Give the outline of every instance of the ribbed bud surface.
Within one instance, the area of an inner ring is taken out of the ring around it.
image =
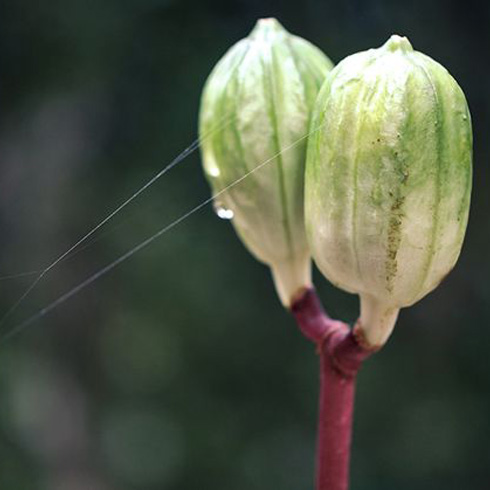
[[[400,308],[413,304],[435,288],[454,266],[460,252],[467,223],[471,191],[472,137],[470,116],[463,92],[445,68],[424,54],[414,51],[406,38],[392,36],[384,46],[348,57],[333,70],[321,90],[315,108],[311,128],[314,132],[309,139],[305,189],[306,226],[312,254],[317,265],[329,280],[343,289],[361,295],[361,319],[373,344],[381,344],[387,339]]]
[[[303,199],[306,140],[312,107],[320,87],[332,65],[322,52],[307,41],[290,34],[274,19],[264,19],[259,21],[249,37],[234,45],[218,63],[207,81],[202,98],[200,117],[200,135],[203,139],[201,148],[205,172],[215,194],[223,190],[267,160],[271,161],[219,196],[216,206],[229,216],[240,238],[254,256],[271,267],[281,300],[287,305],[297,289],[310,284],[310,257],[305,237]]]

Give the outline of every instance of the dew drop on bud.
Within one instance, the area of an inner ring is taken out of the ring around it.
[[[217,216],[222,219],[226,220],[230,220],[234,217],[234,213],[232,210],[225,207],[220,203],[215,203],[214,205],[214,209]]]

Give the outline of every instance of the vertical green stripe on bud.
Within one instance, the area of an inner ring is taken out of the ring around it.
[[[332,71],[318,97],[312,127],[321,124],[321,128],[310,137],[306,173],[306,225],[312,254],[321,271],[335,284],[361,296],[361,322],[369,341],[374,344],[384,344],[394,324],[398,309],[412,304],[434,289],[455,264],[461,249],[467,222],[471,186],[472,137],[470,117],[464,94],[456,82],[442,66],[427,56],[415,51],[406,38],[392,36],[384,46],[348,57]]]
[[[254,256],[271,267],[275,283],[282,302],[288,306],[293,295],[301,288],[310,284],[310,258],[304,230],[303,194],[306,139],[311,111],[319,89],[332,65],[321,51],[308,42],[290,34],[274,19],[261,19],[249,36],[232,47],[217,64],[206,83],[202,97],[200,117],[200,134],[203,139],[201,146],[205,173],[215,194],[220,192],[265,162],[271,161],[239,183],[219,195],[216,206],[233,218],[232,223],[242,241]]]

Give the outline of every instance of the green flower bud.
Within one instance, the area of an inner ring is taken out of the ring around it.
[[[304,230],[303,190],[307,135],[311,111],[318,92],[332,64],[320,50],[305,40],[290,34],[274,19],[264,19],[258,21],[250,35],[233,46],[218,63],[207,80],[202,97],[200,116],[200,134],[203,139],[201,147],[205,173],[215,194],[220,193],[215,204],[219,216],[233,219],[232,223],[241,240],[254,256],[271,267],[277,290],[283,304],[288,306],[293,295],[300,289],[311,284],[311,261]],[[230,185],[249,173],[247,178],[227,189]],[[249,172],[270,160],[254,173]],[[225,127],[217,132],[213,129],[221,126]]]
[[[305,189],[306,228],[313,258],[324,275],[341,289],[361,295],[360,326],[370,345],[383,345],[391,332],[400,308],[411,305],[433,290],[450,271],[458,258],[466,229],[470,200],[472,168],[472,134],[469,110],[462,90],[445,68],[424,54],[414,51],[407,38],[392,36],[383,47],[349,56],[332,71],[320,92],[312,119],[312,128],[320,128],[309,137]]]

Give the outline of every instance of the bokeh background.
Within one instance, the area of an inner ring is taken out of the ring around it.
[[[289,30],[318,44],[336,63],[350,53],[381,45],[392,32],[409,36],[414,46],[444,64],[464,88],[473,117],[475,141],[475,175],[471,217],[462,257],[450,277],[430,296],[403,313],[388,346],[366,363],[359,377],[352,470],[352,490],[490,489],[490,221],[489,217],[490,3],[479,0],[340,0],[336,1],[186,0],[6,0],[0,3],[0,304],[5,312],[36,276],[4,277],[40,269],[49,264],[195,139],[199,95],[208,73],[229,46],[248,34],[258,17],[276,16]],[[312,490],[317,394],[317,358],[277,299],[267,270],[245,251],[228,222],[218,220],[209,205],[121,266],[25,330],[6,340],[7,332],[73,286],[209,196],[196,151],[96,234],[95,242],[54,269],[0,328],[0,488],[7,490],[41,489],[58,490]],[[334,289],[317,273],[315,282],[331,315],[353,322],[357,316],[357,298]]]

